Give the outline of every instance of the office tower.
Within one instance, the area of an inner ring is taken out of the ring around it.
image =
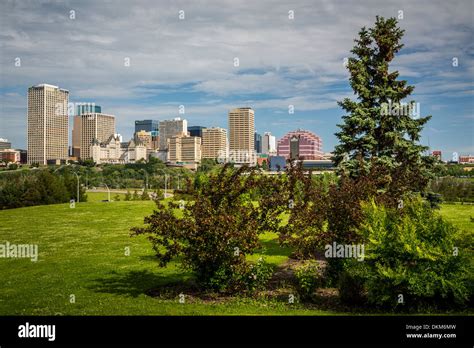
[[[28,164],[35,163],[43,164],[65,162],[68,158],[68,105],[69,91],[49,84],[39,84],[28,89],[28,109],[27,122]]]
[[[278,156],[282,156],[287,159],[291,159],[291,152],[298,155],[301,159],[308,160],[318,160],[323,158],[322,145],[322,141],[320,137],[310,131],[298,129],[298,130],[289,132],[283,137],[278,141]],[[297,141],[294,141],[293,148],[292,150],[291,146],[291,139],[295,139],[296,137]],[[296,150],[295,146],[299,147]]]
[[[254,124],[254,110],[248,107],[234,109],[229,111],[228,119],[229,123],[229,150],[241,150],[254,151],[255,144],[254,143],[254,135],[255,131]]]
[[[226,129],[221,128],[217,127],[213,127],[204,129],[202,133],[202,158],[208,158],[215,159],[219,157],[227,158],[227,133]]]
[[[255,145],[255,151],[258,153],[262,153],[262,135],[255,132],[255,141],[254,139]]]
[[[159,144],[160,150],[166,150],[168,147],[168,141],[171,137],[180,135],[184,136],[187,135],[188,130],[187,129],[187,120],[181,120],[180,118],[176,118],[172,120],[165,120],[159,122]]]
[[[179,162],[186,163],[199,163],[201,160],[201,137],[194,137],[188,136],[178,135],[172,137],[168,139],[168,161],[175,164]]]
[[[92,158],[91,150],[91,146],[94,140],[96,140],[100,143],[106,142],[109,138],[115,134],[115,116],[101,113],[84,113],[74,118],[72,137],[72,148],[73,156],[83,160]]]
[[[72,140],[72,156],[78,158],[80,158],[81,138],[81,116],[76,115],[73,118]],[[80,112],[80,110],[77,111]]]
[[[202,137],[203,131],[207,127],[199,126],[189,126],[188,129],[189,136],[195,136]]]
[[[272,135],[271,132],[265,132],[263,136],[262,143],[262,153],[266,154],[275,155],[277,151],[276,144],[276,140],[275,136]]]
[[[101,113],[101,106],[96,105],[95,103],[79,103],[77,106],[76,115],[79,115],[91,113]]]
[[[135,123],[135,133],[142,131],[151,132],[152,137],[153,136],[158,136],[159,132],[159,121],[157,120],[136,120]]]
[[[11,142],[7,141],[9,140],[7,139],[0,138],[0,149],[11,149]]]

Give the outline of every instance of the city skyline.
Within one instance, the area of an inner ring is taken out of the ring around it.
[[[391,1],[383,4],[371,1],[354,4],[339,2],[321,2],[318,9],[306,2],[249,5],[252,12],[241,2],[230,2],[224,7],[210,1],[207,7],[186,2],[171,6],[143,1],[128,3],[122,6],[84,1],[59,3],[46,2],[42,4],[5,2],[0,5],[2,24],[0,103],[0,137],[8,138],[16,148],[26,148],[27,87],[41,83],[53,84],[70,90],[70,102],[93,102],[117,117],[117,131],[127,139],[132,138],[135,120],[187,118],[189,125],[228,128],[227,112],[235,107],[248,106],[256,110],[255,128],[259,133],[270,132],[280,138],[289,131],[299,128],[310,130],[324,139],[323,152],[332,151],[337,141],[334,135],[344,113],[337,105],[337,101],[352,95],[343,62],[350,54],[354,39],[362,26],[369,26],[377,15],[398,17],[403,10],[399,24],[406,32],[404,39],[405,46],[392,64],[392,70],[399,70],[400,77],[416,87],[411,99],[420,103],[421,115],[434,115],[423,132],[422,143],[442,152],[445,159],[454,151],[464,154],[474,153],[473,140],[473,64],[472,21],[466,8],[473,5],[469,2],[448,4],[438,1],[412,5],[408,2]],[[180,105],[185,106],[185,114],[179,114]],[[293,11],[293,19],[289,18],[289,11]]]

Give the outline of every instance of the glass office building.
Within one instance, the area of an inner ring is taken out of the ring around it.
[[[151,132],[152,137],[153,136],[157,136],[159,133],[159,121],[157,120],[136,120],[135,123],[135,133],[142,131]]]

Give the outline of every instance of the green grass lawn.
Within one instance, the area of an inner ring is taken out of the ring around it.
[[[474,222],[471,222],[471,217],[474,218],[474,205],[470,205],[466,204],[463,205],[459,204],[443,204],[440,212],[443,217],[458,227],[466,231],[470,232],[474,232]]]
[[[180,305],[178,298],[164,299],[145,295],[147,290],[187,279],[190,275],[182,272],[173,261],[166,269],[158,267],[149,243],[144,236],[130,238],[130,227],[140,225],[144,217],[152,212],[154,205],[152,201],[112,202],[100,202],[107,195],[95,193],[89,196],[89,202],[76,204],[76,208],[72,209],[66,204],[31,207],[0,211],[0,243],[23,244],[38,244],[39,258],[36,263],[26,259],[14,259],[0,258],[0,315],[322,315],[345,314],[306,308],[301,304],[290,304],[278,299],[251,299],[238,297],[218,303],[211,303],[197,300]],[[474,216],[474,206],[452,206],[444,205],[441,213],[465,230],[472,231],[474,224],[470,222],[469,216]],[[262,236],[263,252],[267,261],[276,265],[286,261],[290,251],[278,247],[276,235],[268,233]],[[70,303],[70,295],[75,295],[75,303]],[[130,251],[130,256],[124,255],[127,247]],[[256,259],[263,254],[251,256]]]

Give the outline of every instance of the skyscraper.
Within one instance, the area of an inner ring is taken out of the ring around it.
[[[74,117],[74,120],[72,136],[72,142],[73,156],[83,159],[88,159],[92,158],[91,147],[94,140],[96,140],[100,143],[106,142],[109,138],[115,134],[115,116],[101,113],[85,113]]]
[[[165,120],[159,122],[159,134],[160,150],[166,150],[168,147],[168,139],[174,136],[181,135],[187,135],[187,120],[181,120],[181,118],[176,118],[172,120]]]
[[[202,133],[202,158],[206,158],[215,159],[219,157],[227,158],[227,133],[226,129],[221,128],[217,127],[213,127],[204,129]]]
[[[271,132],[265,132],[263,136],[262,143],[262,153],[266,154],[275,155],[277,150],[276,145],[276,140],[275,136],[272,135]]]
[[[69,91],[53,85],[45,84],[39,84],[28,89],[27,137],[28,149],[28,163],[38,163],[42,164],[64,162],[68,159],[68,105]]]
[[[135,133],[142,131],[151,132],[152,134],[150,135],[154,136],[157,136],[159,132],[159,121],[157,120],[136,120],[135,123]]]
[[[202,137],[203,131],[207,127],[199,126],[190,126],[189,125],[188,130],[190,136],[195,136]]]
[[[256,161],[255,152],[255,142],[254,135],[255,131],[254,120],[254,110],[249,107],[231,109],[228,116],[229,126],[229,146],[230,156],[232,157],[232,161],[236,163],[253,163]]]
[[[94,103],[79,103],[77,106],[77,111],[76,115],[80,115],[88,113],[101,113],[101,106],[99,106]]]
[[[258,153],[262,153],[262,135],[255,132],[255,151]]]

